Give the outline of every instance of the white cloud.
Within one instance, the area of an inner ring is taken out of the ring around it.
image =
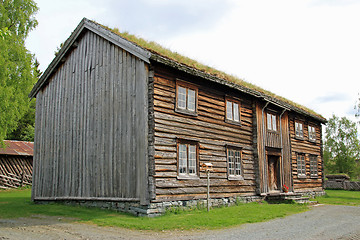
[[[291,1],[287,0],[238,0],[226,1],[227,5],[220,1],[189,1],[141,0],[135,2],[107,0],[100,2],[94,0],[70,1],[51,1],[40,0],[39,4],[41,8],[38,16],[39,26],[28,41],[29,47],[39,59],[43,69],[50,61],[57,46],[67,38],[83,17],[88,17],[108,26],[120,28],[156,41],[171,49],[231,74],[236,75],[252,83],[311,108],[329,118],[333,112],[340,116],[348,116],[360,90],[360,43],[360,32],[357,27],[360,20],[360,1],[320,0]],[[318,97],[327,96],[333,92],[349,98],[329,103],[317,101]]]

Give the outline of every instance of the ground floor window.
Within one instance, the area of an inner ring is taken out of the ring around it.
[[[243,176],[242,161],[242,154],[241,149],[227,147],[227,156],[228,174],[228,178],[231,180],[241,180],[243,179],[242,174]]]
[[[310,155],[310,176],[313,178],[317,178],[318,176],[318,160],[316,155]]]
[[[301,178],[305,178],[306,176],[306,167],[305,158],[305,154],[297,154],[297,169],[298,177]]]
[[[197,175],[198,170],[197,166],[198,164],[197,151],[197,142],[179,141],[178,144],[178,175],[184,177],[198,176]]]

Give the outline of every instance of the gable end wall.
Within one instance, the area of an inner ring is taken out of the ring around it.
[[[37,94],[36,123],[34,158],[34,181],[32,199],[37,200],[122,200],[147,202],[148,198],[147,181],[148,137],[148,87],[148,75],[147,64],[118,47],[89,31],[84,33],[78,42],[78,46],[69,52],[65,60],[51,77],[48,84]]]

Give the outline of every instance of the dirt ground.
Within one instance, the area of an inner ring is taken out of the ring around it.
[[[93,225],[73,222],[71,219],[66,219],[57,217],[39,216],[34,216],[30,218],[8,219],[0,219],[0,240],[7,239],[21,240],[32,239],[44,240],[55,239],[144,239],[263,239],[346,239],[351,240],[360,239],[360,207],[337,206],[323,205],[321,206],[316,206],[310,211],[262,223],[247,224],[236,227],[217,230],[167,231],[160,232],[131,230],[114,227],[101,227]]]

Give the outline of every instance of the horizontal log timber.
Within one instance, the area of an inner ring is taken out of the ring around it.
[[[207,192],[207,187],[193,187],[181,188],[177,187],[179,188],[168,188],[170,189],[158,188],[156,189],[156,193],[160,195],[168,195],[189,194],[203,194]],[[223,192],[230,193],[239,193],[250,192],[254,191],[254,186],[240,186],[242,187],[236,186],[223,186],[221,187],[211,186],[210,191],[210,193],[225,193]]]
[[[156,179],[156,186],[160,188],[170,188],[175,187],[173,188],[184,187],[206,187],[207,185],[207,179],[205,178],[203,179],[190,180],[166,179]],[[230,181],[226,179],[212,179],[210,176],[210,185],[219,187],[224,186],[254,186],[255,182],[251,180],[232,180]]]
[[[158,195],[154,201],[155,202],[170,201],[187,200],[191,200],[206,199],[206,194],[182,194],[180,195]],[[256,194],[252,192],[240,192],[238,193],[213,193],[209,196],[212,198],[236,197],[249,196],[256,196]]]

